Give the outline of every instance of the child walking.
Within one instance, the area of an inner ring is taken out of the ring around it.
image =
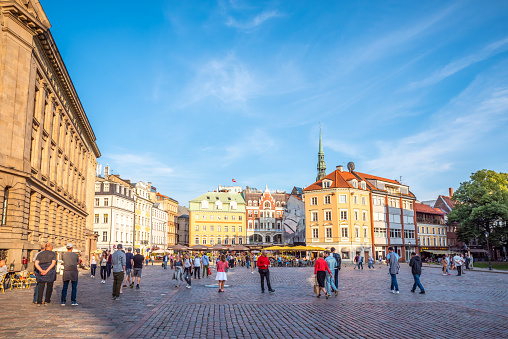
[[[219,291],[217,292],[224,292],[224,288],[225,282],[227,279],[226,272],[226,268],[230,268],[226,260],[226,256],[224,254],[220,256],[220,261],[218,261],[216,265],[217,269],[217,274],[216,278],[219,282]]]

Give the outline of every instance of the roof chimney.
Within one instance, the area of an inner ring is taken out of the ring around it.
[[[340,170],[338,171],[343,172],[343,166],[341,165],[337,166],[336,165],[336,170]]]
[[[449,188],[449,196],[452,197],[453,195],[453,188]]]

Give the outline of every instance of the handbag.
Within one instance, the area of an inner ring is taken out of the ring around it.
[[[211,269],[212,268],[208,267],[207,274],[210,275],[212,274]]]
[[[314,293],[316,294],[320,294],[320,289],[317,279],[317,275],[315,279],[314,289]]]

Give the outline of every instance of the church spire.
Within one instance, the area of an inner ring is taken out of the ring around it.
[[[318,181],[326,176],[326,165],[324,159],[324,153],[322,143],[321,131],[321,127],[320,125],[319,145],[318,158],[317,169],[318,173],[317,176],[316,181]]]

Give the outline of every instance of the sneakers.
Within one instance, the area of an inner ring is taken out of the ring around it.
[[[41,307],[42,305],[41,304],[37,304],[37,307]]]
[[[401,292],[397,291],[394,293],[398,294]]]
[[[269,292],[275,292],[275,290],[274,289],[270,289]]]
[[[117,300],[117,298],[113,296],[112,299],[113,300]]]
[[[76,302],[72,302],[71,306],[72,305],[73,306],[77,306],[80,305]]]
[[[136,286],[136,289],[140,289],[140,287],[138,283]]]
[[[389,292],[394,293],[395,293],[395,290],[392,290]]]
[[[61,306],[64,307],[67,305],[65,303],[61,303]]]
[[[415,293],[415,290],[413,289],[410,290],[412,291],[410,292]]]
[[[104,284],[105,284],[105,280],[101,280],[101,283]]]
[[[339,296],[338,295],[338,290],[335,290],[335,297]]]
[[[130,284],[130,288],[133,288],[134,286],[134,282]]]
[[[418,293],[420,294],[425,294],[425,291],[421,291],[421,292]]]
[[[448,274],[443,274],[443,276],[446,276]]]

